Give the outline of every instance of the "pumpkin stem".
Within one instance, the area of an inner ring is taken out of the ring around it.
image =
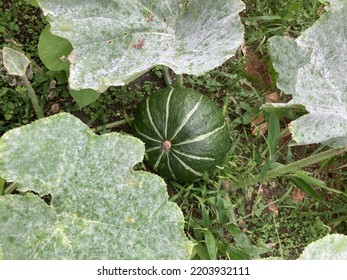
[[[162,144],[162,149],[168,152],[170,151],[171,147],[172,146],[170,141],[169,140],[165,140]]]
[[[172,81],[170,75],[169,70],[167,66],[164,66],[162,67],[164,76],[165,82],[168,87],[171,86],[172,86]]]
[[[176,87],[181,88],[183,87],[183,75],[181,74],[177,74],[176,77]]]

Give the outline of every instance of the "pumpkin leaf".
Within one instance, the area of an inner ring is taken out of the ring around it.
[[[347,3],[343,0],[329,1],[330,5],[327,10],[314,25],[301,34],[296,40],[286,37],[274,36],[270,41],[270,52],[274,67],[278,74],[277,86],[287,94],[292,94],[292,100],[286,104],[272,104],[267,106],[290,107],[304,105],[309,113],[292,122],[289,128],[296,143],[301,144],[323,143],[333,147],[340,147],[347,146],[347,62],[346,58],[347,54],[344,41],[347,36],[347,26],[345,18],[347,13]]]
[[[308,245],[304,250],[299,259],[306,260],[347,260],[347,236],[340,234],[330,234],[321,239],[318,240]]]
[[[110,86],[124,85],[135,79],[156,65],[165,65],[169,67],[177,74],[187,74],[200,75],[219,66],[232,56],[243,40],[243,28],[238,13],[244,9],[244,4],[239,0],[223,0],[219,1],[203,0],[169,0],[165,1],[131,0],[125,0],[120,3],[115,1],[89,0],[82,1],[74,0],[38,0],[39,4],[51,25],[51,32],[70,41],[74,49],[69,58],[71,62],[70,71],[70,87],[76,90],[86,88],[91,88],[100,92],[104,91]]]
[[[139,171],[133,171],[132,166],[143,159],[144,151],[144,144],[134,137],[113,133],[97,136],[88,127],[75,117],[66,113],[61,113],[48,118],[41,119],[29,125],[8,131],[0,140],[0,176],[10,182],[19,182],[18,190],[27,194],[21,195],[6,195],[0,197],[0,249],[5,259],[185,259],[189,257],[192,246],[183,232],[183,215],[177,205],[168,201],[166,185],[160,177],[150,173]],[[40,197],[49,194],[52,198],[49,206]]]
[[[53,71],[65,71],[69,76],[69,71],[70,63],[68,60],[68,56],[73,49],[69,41],[66,39],[52,34],[50,30],[50,25],[47,25],[41,33],[38,46],[38,52],[41,60],[45,65],[49,69]],[[92,103],[98,99],[100,95],[97,91],[90,89],[74,90],[70,89],[69,91],[71,95],[79,106],[81,108],[82,108]]]
[[[54,35],[50,32],[50,25],[47,25],[41,33],[39,40],[38,46],[38,50],[39,56],[41,60],[48,69],[54,71],[59,71],[63,70],[68,73],[70,64],[67,58],[73,48],[68,40],[58,36]]]
[[[4,47],[2,51],[3,60],[3,64],[6,69],[8,74],[10,75],[19,76],[21,77],[26,76],[26,71],[30,63],[30,60],[22,53],[7,47]]]
[[[98,99],[100,97],[100,93],[92,89],[86,89],[78,90],[78,91],[70,89],[69,91],[71,95],[74,99],[80,108],[82,108],[92,103]]]

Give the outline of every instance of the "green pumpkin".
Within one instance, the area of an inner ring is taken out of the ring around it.
[[[140,103],[135,113],[134,128],[134,134],[145,143],[149,163],[158,174],[168,179],[188,182],[203,177],[205,172],[212,173],[216,168],[224,163],[227,154],[230,148],[230,138],[228,128],[221,110],[215,106],[213,102],[205,96],[193,90],[184,88],[175,88],[169,87],[153,94]]]

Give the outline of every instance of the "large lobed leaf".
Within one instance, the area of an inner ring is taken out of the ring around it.
[[[191,246],[183,231],[183,215],[176,204],[169,202],[165,183],[160,177],[146,172],[132,171],[132,166],[143,159],[144,145],[139,139],[114,133],[97,136],[77,118],[64,112],[48,118],[39,120],[29,125],[12,130],[4,134],[0,141],[0,176],[9,181],[14,181],[20,184],[19,190],[28,194],[22,195],[6,195],[0,197],[0,251],[4,259],[184,259],[189,258]],[[47,205],[38,195],[42,195],[51,194],[51,205]]]
[[[331,146],[338,147],[347,146],[347,45],[346,41],[347,35],[347,2],[343,0],[329,1],[330,5],[324,15],[310,28],[301,34],[296,40],[286,37],[273,37],[270,41],[270,52],[274,67],[278,74],[277,86],[285,92],[294,96],[288,104],[275,104],[269,106],[293,106],[304,105],[309,113],[291,123],[290,128],[294,140],[299,144],[324,143]]]
[[[340,234],[329,234],[323,238],[309,244],[304,250],[299,259],[306,260],[347,260],[347,236]]]
[[[156,65],[165,65],[171,68],[178,74],[190,74],[199,75],[219,66],[232,56],[243,40],[243,28],[238,13],[244,8],[244,4],[239,0],[171,0],[161,1],[139,0],[106,1],[100,0],[38,0],[39,4],[51,25],[52,33],[69,40],[74,49],[69,58],[72,63],[70,67],[70,85],[72,89],[92,88],[101,92],[113,85],[125,85]]]

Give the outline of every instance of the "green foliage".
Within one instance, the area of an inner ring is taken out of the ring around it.
[[[51,32],[55,35],[68,39],[75,49],[69,59],[72,64],[70,68],[70,76],[69,80],[71,88],[75,90],[89,88],[102,92],[112,85],[124,85],[137,78],[156,65],[165,65],[169,67],[177,74],[189,74],[200,75],[219,66],[232,56],[243,40],[243,29],[238,14],[244,7],[243,2],[236,0],[231,2],[226,0],[217,2],[208,0],[200,1],[195,0],[187,2],[183,1],[150,2],[124,1],[119,5],[112,2],[105,5],[104,1],[74,1],[38,0],[39,4],[51,25]],[[72,4],[75,9],[70,9]]]
[[[0,134],[1,134],[12,128],[28,123],[28,122],[30,116],[29,112],[30,112],[29,104],[30,106],[30,101],[28,96],[24,94],[19,94],[11,88],[3,86],[4,87],[0,87]]]
[[[67,73],[69,72],[69,68],[70,64],[67,57],[72,52],[72,47],[69,41],[65,39],[58,36],[53,35],[50,31],[50,25],[47,25],[43,30],[40,36],[38,47],[38,52],[41,60],[48,69],[54,71],[59,71],[63,70]]]
[[[247,8],[244,15],[243,20],[246,29],[245,36],[246,44],[250,46],[256,44],[258,50],[266,55],[267,39],[273,36],[286,34],[292,37],[298,37],[302,31],[311,26],[319,17],[323,5],[317,0],[283,0],[279,1],[275,0],[268,0],[264,1],[260,0],[244,0]]]
[[[36,95],[34,90],[31,85],[27,77],[27,69],[31,61],[22,53],[14,50],[10,48],[4,47],[2,51],[2,62],[8,74],[12,76],[19,76],[27,89],[27,93],[31,101],[34,108],[36,114],[38,118],[43,118],[43,112]]]
[[[68,57],[72,50],[72,46],[68,40],[58,36],[54,35],[50,32],[50,25],[47,25],[41,34],[38,46],[39,55],[41,60],[49,70],[56,71],[64,71],[68,77],[70,64]],[[81,90],[70,90],[70,93],[79,106],[81,108],[82,108],[94,102],[99,98],[100,94],[94,90],[90,89],[83,89]]]
[[[152,174],[140,171],[132,171],[133,165],[142,160],[144,149],[143,143],[135,138],[115,133],[98,136],[92,133],[88,127],[71,115],[62,113],[7,132],[0,140],[0,176],[8,180],[20,183],[18,190],[24,195],[5,195],[0,198],[0,243],[4,259],[189,259],[191,245],[183,233],[183,218],[180,209],[173,203],[167,201],[166,187],[162,179]],[[51,198],[48,206],[39,196],[50,194]]]
[[[346,1],[332,1],[327,11],[315,24],[300,35],[296,40],[286,37],[273,37],[270,42],[270,53],[275,68],[279,75],[277,82],[278,87],[288,94],[292,94],[293,98],[287,105],[279,104],[273,106],[289,106],[299,104],[305,106],[309,113],[290,124],[289,128],[296,143],[301,144],[323,143],[330,146],[337,147],[347,146],[347,105],[346,77],[345,52],[341,51],[339,43],[334,44],[330,42],[337,42],[346,36],[346,24],[344,18],[347,12]]]

